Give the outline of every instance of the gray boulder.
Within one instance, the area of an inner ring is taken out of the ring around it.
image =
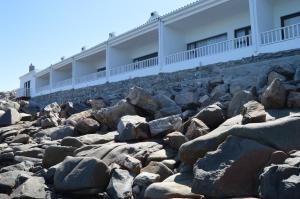
[[[278,79],[282,81],[283,82],[287,80],[287,78],[285,76],[278,73],[274,71],[271,71],[268,75],[268,85],[269,85],[276,79]]]
[[[288,165],[271,165],[273,166],[266,167],[260,177],[259,195],[263,198],[282,199],[298,199],[300,196],[300,191],[299,193],[300,185],[300,179],[299,172],[300,174],[300,169],[299,167],[295,167]]]
[[[21,120],[21,116],[17,110],[13,108],[8,108],[4,114],[0,117],[0,127],[2,127],[16,124],[18,122]]]
[[[115,105],[111,107],[103,108],[97,111],[94,111],[93,114],[97,121],[108,126],[110,129],[115,130],[119,121],[122,116],[129,115],[137,115],[137,114],[133,105],[130,104],[124,100],[121,100]]]
[[[133,180],[133,176],[126,170],[118,169],[114,169],[116,170],[113,170],[111,178],[108,186],[106,190],[109,196],[113,199],[130,199],[133,197],[132,188]]]
[[[290,108],[300,108],[300,92],[295,92],[291,91],[293,92],[289,92],[287,99],[287,106]]]
[[[217,127],[222,123],[225,121],[226,117],[222,109],[219,105],[218,103],[211,105],[204,108],[198,113],[195,117],[205,123],[209,128],[213,129]]]
[[[242,110],[243,119],[242,120],[242,124],[253,123],[255,123],[266,122],[266,118],[267,114],[264,108],[264,106],[259,103],[255,101],[249,101],[249,102],[243,105]]]
[[[154,97],[157,102],[159,106],[159,110],[156,111],[154,116],[155,118],[156,119],[173,115],[180,114],[182,111],[180,107],[171,99],[165,95],[161,94],[157,94],[159,95],[155,95]]]
[[[133,185],[133,192],[134,198],[141,199],[145,198],[144,197],[144,193],[147,187],[153,183],[158,182],[159,182],[160,176],[157,174],[150,173],[146,172],[143,172],[134,178]]]
[[[289,153],[290,150],[300,149],[299,137],[300,115],[298,114],[293,115],[282,118],[276,120],[263,123],[255,123],[243,125],[238,125],[240,124],[233,125],[232,122],[226,122],[218,128],[208,134],[205,135],[185,143],[180,147],[179,154],[181,160],[186,163],[191,164],[195,163],[198,158],[202,158],[208,151],[212,151],[216,150],[219,145],[230,135],[240,136],[240,137],[252,139],[258,142]],[[241,121],[238,117],[236,118]]]
[[[197,161],[194,167],[194,179],[192,189],[193,193],[203,194],[206,196],[220,198],[248,196],[253,196],[257,195],[257,182],[260,170],[262,170],[267,164],[271,155],[275,150],[273,148],[263,145],[251,140],[233,136],[226,139],[224,143],[220,145],[216,151],[207,153],[207,155]]]
[[[174,131],[178,129],[179,129],[182,124],[182,120],[180,116],[176,115],[172,116],[171,116],[154,120],[153,120],[148,123],[150,128],[150,131],[152,136],[156,136],[162,133],[164,133],[168,131]]]
[[[190,140],[192,140],[198,137],[206,134],[209,133],[210,130],[208,126],[200,120],[196,118],[192,118],[190,121],[186,131],[185,136]]]
[[[137,115],[131,115],[133,116],[127,115],[122,117],[121,117],[117,127],[119,134],[119,138],[117,138],[121,141],[140,140],[146,139],[150,137],[151,137],[150,134],[149,126],[144,117],[141,117]]]
[[[282,108],[285,106],[286,100],[286,90],[284,86],[280,80],[278,79],[274,79],[273,81],[267,88],[262,95],[262,103],[267,109],[272,108]]]
[[[227,115],[229,118],[237,115],[240,114],[242,109],[243,105],[250,101],[255,100],[255,98],[250,91],[247,91],[243,90],[241,91],[240,91],[234,95],[228,106]]]
[[[159,106],[157,102],[153,96],[148,92],[142,88],[138,87],[134,86],[136,87],[131,88],[128,95],[126,99],[127,99],[129,103],[138,107],[150,113],[154,114],[159,108]]]
[[[170,133],[169,134],[165,136],[164,141],[172,148],[178,150],[182,144],[188,141],[188,140],[181,132],[177,131]]]
[[[148,165],[141,170],[141,172],[146,172],[150,173],[159,174],[160,176],[160,180],[163,180],[172,175],[173,175],[172,169],[171,171],[166,165],[163,164],[163,163],[151,161]]]
[[[117,131],[113,131],[102,135],[103,134],[89,134],[78,137],[79,141],[83,143],[84,144],[92,145],[93,144],[104,144],[112,141],[116,139],[114,138],[119,135]]]
[[[20,107],[19,103],[13,101],[6,99],[8,100],[0,100],[0,110],[7,111],[7,110],[12,108],[17,110],[18,112],[20,108]]]
[[[68,156],[73,156],[73,153],[76,148],[72,147],[60,146],[49,146],[45,151],[43,161],[43,166],[47,168],[48,168],[61,162]]]
[[[15,187],[16,183],[16,179],[17,179],[19,175],[32,175],[32,173],[24,171],[20,171],[16,170],[15,171],[11,171],[5,172],[0,174],[0,193],[6,193],[10,194]]]
[[[65,137],[70,136],[74,136],[74,128],[70,126],[58,126],[60,127],[56,127],[45,129],[41,131],[40,131],[33,136],[34,138],[49,137],[53,140],[57,140],[62,139]]]
[[[100,125],[96,120],[89,118],[85,118],[81,120],[80,120],[77,124],[75,128],[75,130],[81,134],[81,135],[88,134],[92,134],[99,130],[100,129]]]
[[[46,189],[45,181],[43,177],[31,177],[15,189],[10,196],[13,199],[20,199],[24,198],[37,199],[42,199],[46,198],[46,192],[45,187]]]
[[[54,188],[59,192],[63,192],[76,194],[95,194],[100,193],[105,191],[110,179],[110,173],[109,169],[106,164],[102,161],[98,159],[94,158],[82,157],[67,157],[59,166],[56,171],[54,177]]]

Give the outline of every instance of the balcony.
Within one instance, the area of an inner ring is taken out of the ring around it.
[[[45,94],[50,91],[50,85],[44,85],[46,86],[41,86],[36,88],[36,92],[40,94]]]
[[[101,79],[106,78],[106,70],[102,71],[94,73],[89,73],[91,74],[84,75],[75,79],[76,83],[82,83],[95,81]]]
[[[31,97],[31,93],[30,88],[20,88],[16,90],[16,94],[17,98],[30,98]]]
[[[264,45],[268,45],[276,43],[295,39],[300,38],[300,24],[294,24],[294,25],[278,28],[261,33],[261,44]]]
[[[54,83],[53,87],[56,88],[64,87],[69,86],[73,85],[72,84],[72,78],[70,78],[68,79],[59,81]]]
[[[130,72],[139,70],[153,67],[158,65],[158,57],[153,57],[155,58],[152,58],[137,62],[121,66],[115,67],[110,70],[110,75],[116,75]]]
[[[165,61],[167,65],[179,62],[182,62],[203,57],[215,55],[238,49],[246,48],[250,46],[252,46],[252,39],[251,35],[250,35],[228,40],[205,46],[198,48],[193,49],[191,50],[183,51],[167,56]]]

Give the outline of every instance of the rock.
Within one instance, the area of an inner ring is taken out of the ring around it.
[[[13,199],[29,198],[34,199],[42,199],[46,198],[46,193],[45,189],[46,187],[44,178],[40,177],[31,177],[14,190],[10,196]]]
[[[141,161],[135,158],[128,155],[125,155],[125,158],[123,159],[124,160],[117,163],[122,167],[123,167],[127,170],[132,174],[137,175],[139,174],[142,167],[142,165]]]
[[[21,113],[20,112],[21,121],[31,121],[32,117],[32,115],[31,114]]]
[[[68,156],[73,156],[73,153],[75,149],[74,147],[56,146],[49,146],[45,151],[44,157],[43,160],[43,166],[47,168],[48,168],[61,162]]]
[[[278,79],[283,82],[287,80],[288,79],[284,76],[276,72],[273,71],[269,73],[268,78],[268,85],[269,85],[276,79]]]
[[[132,188],[133,180],[133,176],[126,170],[117,169],[113,170],[111,179],[110,180],[109,184],[106,191],[111,198],[116,199],[130,199],[133,197]]]
[[[275,165],[279,164],[283,164],[288,157],[289,157],[288,154],[284,153],[286,152],[280,151],[277,151],[273,152],[270,158],[268,165],[277,164]]]
[[[240,91],[234,95],[232,99],[229,104],[228,109],[227,115],[229,118],[237,115],[240,114],[242,109],[243,105],[250,101],[255,100],[255,98],[252,94],[251,92],[243,90],[244,91]]]
[[[168,97],[162,94],[157,94],[159,95],[155,95],[154,97],[157,102],[159,106],[159,110],[156,111],[154,117],[155,115],[155,119],[159,119],[160,118],[169,116],[179,114],[182,112],[181,108],[172,100]]]
[[[274,149],[260,144],[254,141],[233,136],[226,139],[224,143],[220,145],[218,149],[214,152],[209,152],[205,157],[198,160],[194,168],[194,179],[192,189],[193,193],[203,194],[206,196],[220,198],[225,197],[223,198],[234,196],[252,196],[257,194],[256,190],[259,170],[264,168],[267,164],[271,155],[275,151]]]
[[[182,144],[188,141],[188,139],[180,132],[176,131],[171,133],[170,132],[167,136],[166,134],[164,141],[172,148],[178,150]]]
[[[19,171],[15,170],[17,171],[10,171],[3,173],[0,174],[0,191],[1,193],[5,193],[10,194],[13,189],[14,188],[16,184],[16,180],[19,175],[32,175],[32,173],[23,171]]]
[[[67,118],[66,123],[74,124],[75,127],[77,123],[78,122],[83,119],[88,118],[92,116],[92,110],[88,110],[84,111],[74,114]]]
[[[101,109],[97,111],[93,112],[93,116],[95,117],[97,121],[106,125],[112,130],[115,130],[119,121],[122,116],[129,115],[135,115],[137,114],[134,107],[130,104],[124,100],[122,100],[115,105],[111,107]]]
[[[127,115],[122,117],[121,118],[117,127],[119,134],[119,138],[117,138],[121,141],[140,140],[146,139],[150,137],[150,133],[149,126],[144,117],[141,117],[137,115],[129,116],[131,115]]]
[[[2,127],[16,124],[18,122],[21,120],[21,117],[19,113],[16,109],[12,108],[8,108],[10,109],[7,109],[5,113],[0,117],[0,127]]]
[[[211,100],[214,102],[215,102],[219,100],[219,98],[227,94],[229,90],[228,85],[226,84],[221,84],[217,86],[211,91],[210,96],[211,96]]]
[[[263,123],[255,123],[243,125],[238,124],[234,125],[232,123],[226,124],[226,122],[218,128],[208,134],[187,142],[181,146],[179,151],[180,159],[184,162],[188,164],[193,164],[199,158],[203,157],[208,151],[212,151],[216,150],[219,145],[225,140],[227,136],[231,135],[240,136],[245,138],[252,139],[258,142],[286,152],[296,149],[300,149],[300,144],[297,140],[299,139],[299,135],[298,131],[300,123],[300,115],[298,114],[293,115],[282,118],[276,120]]]
[[[210,129],[200,120],[196,118],[192,118],[188,127],[186,131],[185,136],[190,140],[194,139],[200,136],[204,135],[208,133]]]
[[[213,129],[217,127],[222,123],[224,122],[226,118],[221,107],[217,104],[213,104],[213,105],[208,106],[202,109],[195,117],[205,123],[209,128]]]
[[[60,127],[55,127],[47,129],[40,131],[34,135],[34,138],[38,138],[45,137],[43,136],[49,137],[53,140],[57,140],[62,139],[65,137],[70,136],[74,136],[74,128],[69,126],[58,126]]]
[[[67,146],[71,147],[78,148],[82,147],[84,144],[78,139],[74,137],[66,137],[64,138],[63,138],[61,142],[61,146]]]
[[[208,82],[208,87],[209,91],[212,91],[215,87],[219,85],[224,84],[224,82],[222,78],[212,78],[214,79],[210,79]]]
[[[266,117],[267,113],[265,111],[264,106],[259,103],[255,101],[249,101],[249,102],[243,105],[242,112],[243,117],[242,122],[242,124],[253,123],[267,122],[266,121]]]
[[[40,115],[41,116],[47,115],[47,116],[51,113],[55,113],[60,114],[58,113],[62,110],[61,109],[57,102],[53,102],[55,103],[52,103],[48,105],[41,110]]]
[[[88,100],[87,103],[90,104],[93,110],[100,110],[101,108],[105,108],[106,106],[106,104],[104,100],[102,99],[91,99],[93,100]]]
[[[12,143],[18,143],[27,144],[29,142],[30,136],[29,136],[26,134],[20,134],[16,136],[9,142]]]
[[[61,105],[61,109],[60,114],[59,112],[60,117],[64,118],[68,118],[72,115],[82,111],[86,109],[86,107],[81,104],[75,104],[71,102],[67,102]]]
[[[96,132],[96,131],[100,129],[100,124],[95,120],[90,118],[86,118],[81,120],[77,123],[77,124],[75,128],[76,131],[78,132],[82,135],[88,134],[92,134]]]
[[[129,103],[138,107],[152,114],[153,114],[157,111],[159,107],[157,102],[153,96],[150,93],[143,89],[135,86],[129,90],[129,93],[126,99],[127,99]]]
[[[286,91],[282,83],[279,79],[275,79],[267,88],[263,94],[262,97],[262,103],[267,109],[270,108],[282,108],[285,106],[286,100]]]
[[[144,196],[144,198],[151,199],[163,199],[180,198],[199,199],[203,198],[202,196],[191,192],[191,187],[192,181],[193,179],[191,175],[183,174],[178,174],[174,175],[169,177],[169,178],[162,182],[158,183],[154,183],[149,186],[146,190]]]
[[[172,159],[166,159],[160,162],[162,163],[168,167],[169,169],[174,170],[177,164],[176,160]],[[177,157],[176,158],[177,160]]]
[[[161,175],[160,176],[160,180],[163,180],[172,175],[173,175],[173,172],[165,165],[159,162],[155,162],[153,161],[151,162],[145,167],[140,171],[143,172],[147,172],[157,174]]]
[[[190,91],[183,91],[175,95],[175,99],[173,100],[177,103],[176,104],[183,108],[188,108],[190,106],[194,107],[197,102],[198,95],[197,94],[197,93]]]
[[[300,157],[298,156],[296,157],[286,158],[282,163],[283,165],[283,163],[287,164],[291,166],[298,167],[300,167]]]
[[[169,159],[175,158],[176,154],[177,156],[177,151],[174,150],[169,148],[166,148],[162,149],[158,151],[152,153],[148,156],[147,160],[148,162],[153,161],[155,161],[160,162],[164,160]]]
[[[54,180],[54,188],[59,192],[75,193],[86,194],[96,194],[105,191],[110,179],[110,172],[107,166],[104,162],[100,160],[95,158],[81,157],[67,157],[60,165],[57,169],[55,173]]]
[[[0,110],[2,110],[6,112],[7,110],[12,109],[16,109],[17,111],[21,108],[20,107],[19,103],[9,100],[0,100]]]
[[[292,78],[294,76],[295,70],[295,69],[291,64],[287,63],[281,63],[283,64],[274,65],[272,68],[272,70],[289,78]]]
[[[19,151],[17,151],[15,153],[16,156],[23,156],[33,158],[43,158],[43,155],[45,150],[41,148],[35,147],[25,150]]]
[[[259,195],[263,198],[285,199],[289,198],[290,199],[298,199],[300,196],[299,188],[300,182],[299,183],[300,178],[299,174],[300,172],[300,168],[298,167],[294,167],[287,165],[273,165],[269,167],[266,167],[260,177]]]
[[[21,171],[27,171],[27,172],[35,165],[31,162],[29,161],[26,161],[16,164],[4,167],[0,169],[0,173],[2,173],[10,171],[16,171],[14,170]]]
[[[28,114],[34,115],[40,111],[40,108],[38,104],[32,101],[28,102],[28,101],[21,100],[23,101],[20,101],[20,111],[21,111]]]
[[[5,194],[0,194],[0,199],[10,199],[9,195]]]
[[[93,144],[102,144],[110,142],[116,139],[114,138],[119,135],[117,131],[113,131],[102,135],[103,134],[89,134],[82,136],[78,137],[79,141],[80,141],[84,144],[92,145]]]
[[[178,129],[179,129],[182,124],[182,119],[177,115],[173,115],[175,116],[171,116],[154,120],[153,120],[148,123],[150,128],[150,131],[152,136],[156,136],[162,133],[170,131],[174,131]]]
[[[198,101],[202,107],[208,106],[210,102],[211,101],[209,96],[207,95],[205,95],[201,97],[200,98]]]
[[[295,82],[296,81],[300,81],[300,68],[299,66],[296,70],[294,77]]]
[[[141,199],[145,198],[144,197],[144,193],[147,187],[153,183],[158,182],[159,182],[160,175],[146,172],[143,172],[136,176],[133,182],[133,186],[132,186],[134,198]]]
[[[300,108],[300,92],[295,92],[291,91],[293,92],[289,92],[287,99],[287,106],[290,108]]]
[[[58,125],[57,118],[53,117],[49,117],[51,118],[46,118],[41,120],[41,127],[44,129],[53,127],[57,127]]]

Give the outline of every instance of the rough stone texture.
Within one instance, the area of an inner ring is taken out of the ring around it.
[[[167,131],[173,131],[179,129],[182,124],[182,120],[180,116],[176,115],[172,116],[170,116],[168,117],[162,118],[155,120],[149,122],[150,131],[152,136],[156,136]]]
[[[234,95],[228,106],[228,110],[227,115],[228,117],[232,117],[237,115],[240,114],[242,109],[243,105],[250,101],[255,99],[255,98],[250,91],[248,91],[242,90],[244,91],[240,91]]]
[[[210,129],[200,120],[196,118],[192,118],[185,134],[186,137],[190,140],[194,139],[200,136],[204,135],[208,133]]]
[[[45,151],[44,157],[43,160],[43,166],[47,168],[48,168],[57,164],[61,162],[65,159],[65,157],[69,156],[73,156],[73,153],[75,149],[74,147],[58,146],[49,146]]]
[[[219,105],[220,104],[212,104],[214,105],[210,105],[201,110],[195,117],[205,123],[209,128],[213,129],[217,127],[222,123],[224,122],[226,118],[222,109]]]
[[[166,167],[163,163],[157,162],[151,161],[153,162],[150,162],[147,166],[143,168],[141,172],[147,172],[157,174],[161,175],[160,176],[160,180],[163,180],[172,175],[173,175],[172,169],[171,171],[167,166]]]
[[[18,186],[16,190],[14,190],[10,196],[11,198],[16,199],[27,198],[38,199],[42,199],[46,198],[46,193],[45,189],[46,187],[44,178],[40,177],[31,177],[22,184],[23,185]]]
[[[83,135],[86,134],[92,134],[96,132],[100,128],[100,124],[95,120],[90,118],[86,118],[81,120],[77,123],[77,124],[75,128],[76,131]]]
[[[133,182],[133,193],[135,197],[135,198],[139,199],[143,199],[144,197],[144,193],[146,188],[151,184],[157,182],[159,182],[160,176],[157,174],[150,173],[146,172],[143,172],[136,176]]]
[[[9,109],[5,111],[5,112],[0,118],[0,127],[7,126],[15,124],[21,120],[21,116],[17,110],[13,108],[9,108]]]
[[[269,85],[274,81],[272,80],[278,79],[282,81],[285,81],[287,78],[285,76],[278,73],[274,71],[273,71],[269,73],[268,78],[268,85]]]
[[[290,108],[300,108],[300,92],[290,92],[287,98],[287,106]]]
[[[230,88],[233,95],[238,90],[248,89],[257,84],[258,89],[267,84],[267,75],[266,71],[270,71],[273,66],[271,65],[279,65],[284,63],[293,64],[300,60],[300,50],[292,50],[275,53],[261,54],[261,55],[244,58],[240,60],[222,63],[218,63],[197,68],[170,73],[161,73],[161,74],[144,77],[140,77],[118,82],[107,83],[102,85],[93,86],[86,88],[72,90],[62,91],[32,98],[31,101],[35,102],[42,107],[54,102],[63,103],[69,101],[77,103],[91,99],[101,98],[107,101],[117,102],[125,97],[131,87],[138,86],[147,90],[151,90],[155,92],[164,91],[171,91],[176,87],[177,89],[179,84],[181,88],[197,88],[204,83],[208,83],[208,80],[217,79],[226,83],[236,85],[234,89]],[[247,81],[243,80],[247,77]],[[221,78],[226,77],[226,80]],[[241,76],[242,78],[242,85],[241,83]],[[236,84],[233,82],[239,82]]]
[[[286,90],[282,83],[279,79],[275,79],[267,88],[265,91],[262,96],[262,103],[267,109],[272,108],[282,108],[285,106],[286,100]]]
[[[35,138],[42,137],[49,137],[53,140],[63,139],[65,137],[70,136],[74,136],[74,128],[69,126],[58,126],[60,127],[55,127],[47,129],[40,131],[34,135]]]
[[[214,152],[210,152],[203,158],[197,161],[194,168],[194,179],[192,188],[192,192],[205,195],[206,196],[220,198],[244,196],[252,196],[257,195],[257,186],[258,174],[267,164],[271,155],[275,150],[274,149],[251,140],[235,137],[234,136],[226,139],[224,143]]]
[[[266,115],[267,113],[265,111],[264,106],[259,103],[255,101],[251,101],[243,105],[242,112],[243,117],[242,122],[243,124],[252,123],[256,123],[265,122],[266,120]]]

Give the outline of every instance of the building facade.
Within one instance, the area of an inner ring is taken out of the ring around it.
[[[89,49],[84,49],[79,53],[45,69],[40,71],[35,70],[31,65],[29,73],[20,77],[20,88],[16,94],[20,97],[33,97],[65,90],[75,89],[102,84],[109,82],[116,82],[136,77],[140,77],[168,72],[173,72],[202,66],[215,63],[241,59],[262,53],[275,52],[300,48],[300,0],[199,0],[195,2],[159,17],[154,11],[148,22],[132,30],[117,36],[110,32],[108,40]]]

